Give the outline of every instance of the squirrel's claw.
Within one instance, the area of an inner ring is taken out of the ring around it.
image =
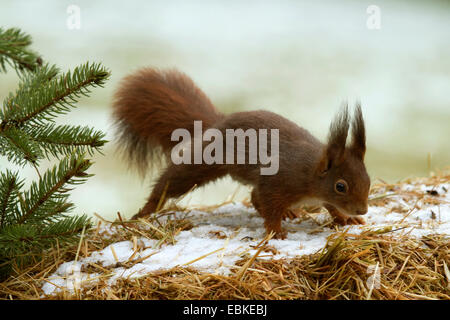
[[[277,231],[273,237],[273,239],[283,240],[287,238],[287,232],[285,230],[281,230],[283,231],[278,232]]]
[[[365,223],[364,219],[360,217],[356,217],[340,216],[334,216],[334,223],[335,223],[342,226],[347,225],[364,225]]]
[[[282,218],[283,220],[290,219],[290,220],[300,217],[300,215],[296,213],[292,210],[291,209],[287,209],[283,214]]]

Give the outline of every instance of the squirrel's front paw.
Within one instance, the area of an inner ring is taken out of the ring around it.
[[[335,223],[342,226],[347,225],[364,225],[365,223],[364,219],[360,217],[352,217],[340,215],[341,216],[334,216],[334,223]]]
[[[287,232],[283,230],[282,231],[275,233],[275,236],[274,234],[273,239],[283,240],[287,238]]]
[[[282,218],[283,220],[290,219],[290,220],[300,217],[300,215],[296,213],[292,210],[290,209],[286,209],[288,210],[284,211]]]

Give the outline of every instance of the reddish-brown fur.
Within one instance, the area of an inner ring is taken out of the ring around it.
[[[260,175],[260,164],[183,164],[177,165],[170,163],[158,179],[147,202],[137,216],[144,216],[155,212],[162,196],[165,192],[164,200],[180,196],[187,192],[195,185],[200,186],[227,175],[238,181],[252,186],[251,202],[264,219],[267,232],[274,231],[277,238],[284,238],[287,234],[282,230],[281,222],[284,217],[291,216],[288,211],[292,205],[315,199],[329,211],[337,223],[344,224],[365,223],[359,216],[367,212],[367,203],[370,181],[364,164],[365,144],[365,131],[361,108],[357,105],[352,123],[352,142],[346,147],[347,136],[350,125],[347,107],[343,108],[331,125],[327,143],[323,144],[304,129],[292,122],[274,113],[266,111],[241,112],[225,115],[217,111],[208,98],[192,81],[188,76],[175,70],[161,71],[147,67],[124,79],[115,96],[113,114],[120,133],[120,145],[131,159],[135,161],[144,172],[151,160],[158,156],[154,151],[161,151],[163,155],[169,156],[171,149],[179,142],[170,140],[172,131],[178,128],[184,128],[190,131],[192,136],[194,120],[202,120],[204,130],[209,127],[216,128],[225,134],[225,129],[279,129],[279,172],[274,175]],[[338,181],[346,183],[347,188],[345,193],[338,193],[335,187]]]

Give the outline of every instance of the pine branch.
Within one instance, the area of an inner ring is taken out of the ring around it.
[[[86,63],[64,74],[59,74],[59,68],[47,64],[43,65],[41,59],[27,47],[31,44],[31,38],[17,29],[0,29],[0,71],[6,71],[6,63],[15,68],[21,80],[18,89],[5,98],[0,109],[0,156],[5,156],[10,161],[20,165],[31,164],[38,172],[39,180],[31,183],[28,190],[22,191],[24,183],[17,174],[9,171],[0,174],[0,278],[11,272],[13,263],[21,265],[39,258],[39,254],[57,241],[60,243],[76,239],[81,229],[89,224],[89,219],[85,216],[68,217],[67,215],[75,206],[67,200],[73,187],[84,182],[93,175],[86,173],[92,163],[84,157],[84,153],[92,154],[96,151],[101,152],[101,147],[106,143],[105,134],[88,127],[54,124],[55,116],[71,111],[80,96],[88,96],[92,87],[102,87],[109,76],[109,72],[99,64]],[[53,156],[58,157],[65,156],[60,163],[41,175],[37,163],[43,158]]]
[[[34,141],[38,143],[41,150],[48,159],[51,154],[56,157],[60,155],[70,155],[75,150],[82,152],[87,152],[92,156],[95,150],[101,152],[100,148],[107,142],[104,138],[105,134],[88,127],[63,125],[61,126],[57,126],[52,123],[33,130],[29,130],[29,134],[32,135]]]
[[[20,30],[15,28],[6,29],[0,28],[0,71],[6,72],[6,62],[15,69],[21,71],[21,70],[34,71],[43,62],[36,53],[26,48],[31,44],[31,37]]]
[[[11,225],[4,228],[0,234],[0,249],[7,244],[17,244],[13,250],[20,251],[24,249],[30,250],[30,243],[34,248],[33,250],[38,251],[35,247],[44,248],[48,246],[42,242],[57,237],[72,237],[76,233],[82,230],[83,227],[87,226],[90,222],[90,218],[85,215],[76,216],[63,219],[46,226],[43,228],[37,228],[32,224]]]
[[[33,258],[33,254],[40,255],[43,250],[52,246],[58,241],[59,245],[72,242],[79,238],[79,234],[83,228],[90,225],[90,218],[85,215],[61,219],[53,223],[42,228],[38,228],[33,224],[10,225],[0,231],[0,272],[3,268],[8,273],[8,268],[13,262],[20,266],[28,263]]]
[[[78,236],[78,234],[82,229],[90,224],[90,218],[85,215],[80,215],[82,216],[77,216],[61,219],[47,226],[41,230],[40,237],[42,240],[58,238],[60,241],[67,241],[72,238]]]
[[[13,122],[8,122],[4,120],[7,116],[3,113],[7,105],[13,105],[15,101],[21,100],[21,97],[28,96],[32,95],[34,91],[35,91],[44,84],[46,84],[58,74],[59,70],[56,66],[50,66],[47,64],[37,69],[35,73],[28,73],[23,76],[19,85],[18,89],[14,93],[10,93],[7,98],[3,101],[4,108],[0,108],[0,134],[11,127],[19,127],[17,123]],[[19,108],[16,108],[16,110],[12,110],[13,112],[18,111]]]
[[[27,225],[21,225],[13,224],[5,227],[1,230],[0,235],[0,261],[7,261],[14,257],[14,260],[18,261],[23,260],[23,256],[21,260],[20,255],[28,256],[27,252],[33,251],[33,245],[37,243],[39,246],[39,242],[34,241],[39,234],[39,230],[35,226],[31,224]]]
[[[42,221],[50,218],[57,213],[62,213],[58,210],[54,211],[55,207],[61,206],[66,200],[68,196],[69,185],[77,185],[85,182],[91,175],[86,173],[87,169],[91,166],[91,162],[80,155],[74,154],[72,156],[64,158],[59,165],[48,170],[39,181],[39,183],[33,182],[28,192],[24,192],[24,200],[21,206],[21,216],[17,219],[17,224],[22,224],[31,220],[39,220],[41,224]]]
[[[23,187],[23,181],[20,181],[17,173],[14,173],[6,169],[6,173],[0,173],[0,229],[6,224],[10,223],[12,219],[9,215],[12,213],[17,212],[17,199],[19,190]]]
[[[9,128],[0,132],[0,155],[6,156],[8,160],[22,166],[28,162],[35,164],[42,155],[38,143],[33,140],[28,134],[23,131],[19,130],[14,127],[9,127]]]
[[[14,94],[10,93],[3,103],[4,106],[11,104],[20,97],[24,95],[29,95],[44,84],[46,84],[51,80],[59,73],[59,69],[54,65],[50,65],[46,64],[41,67],[37,68],[34,73],[27,73],[22,77],[18,87]],[[4,118],[3,112],[0,108],[0,119]]]
[[[8,99],[4,105],[4,109],[0,116],[2,121],[0,129],[11,125],[20,126],[27,124],[43,125],[45,120],[50,121],[57,115],[67,113],[81,95],[88,96],[90,87],[102,86],[109,76],[109,72],[99,64],[91,64],[87,63],[76,68],[71,73],[70,71],[55,78],[33,90],[28,90],[21,95],[17,95]]]

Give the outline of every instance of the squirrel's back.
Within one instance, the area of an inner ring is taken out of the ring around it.
[[[176,70],[159,70],[152,68],[144,68],[129,76],[124,78],[114,96],[113,109],[113,117],[118,130],[119,145],[129,159],[137,164],[141,171],[145,172],[149,162],[155,158],[155,153],[168,155],[169,151],[179,142],[171,140],[171,133],[178,128],[183,128],[193,132],[194,120],[201,120],[203,128],[210,127],[223,118],[222,114],[218,112],[204,92],[196,86],[192,80],[185,74]]]

